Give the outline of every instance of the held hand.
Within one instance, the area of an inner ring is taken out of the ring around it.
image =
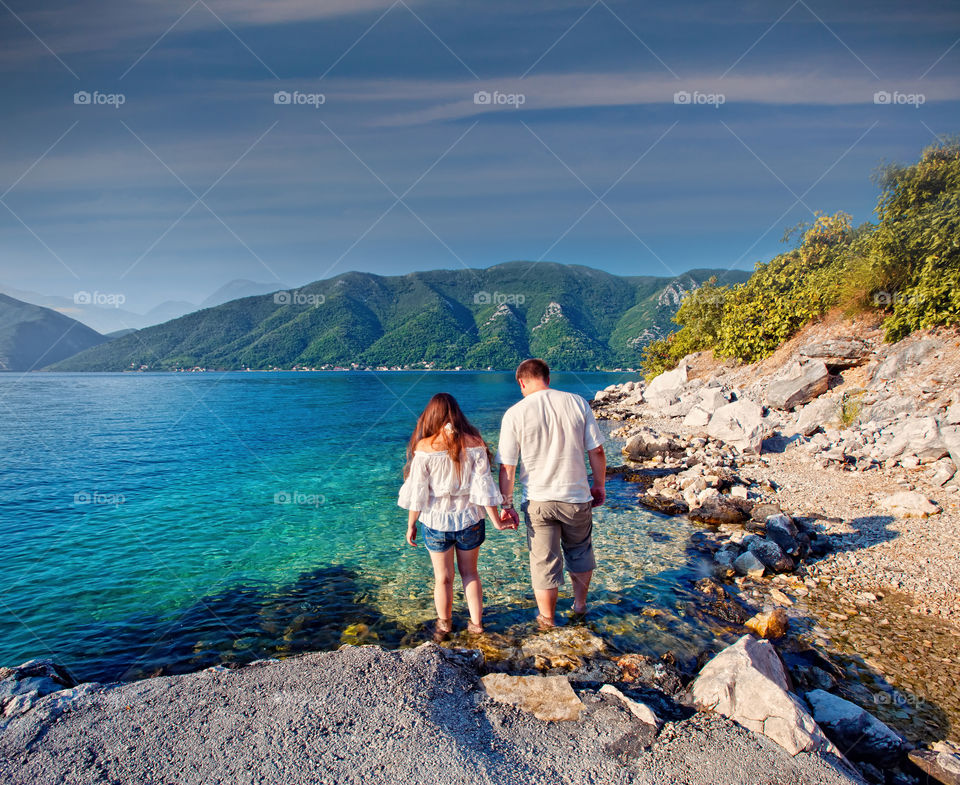
[[[591,488],[591,493],[592,499],[591,506],[595,508],[604,504],[606,495],[604,486],[595,487],[597,486]]]
[[[411,526],[408,526],[406,537],[406,541],[409,545],[413,547],[417,547],[416,541],[417,529],[415,525]]]
[[[507,529],[517,529],[519,524],[519,516],[515,509],[502,509],[501,516],[501,523],[504,525],[500,528]]]

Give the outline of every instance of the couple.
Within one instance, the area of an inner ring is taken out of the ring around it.
[[[445,392],[434,395],[421,415],[408,445],[406,466],[398,504],[409,511],[406,541],[415,547],[418,518],[423,526],[423,541],[431,557],[435,578],[434,594],[437,612],[435,638],[441,640],[451,632],[455,554],[470,615],[467,633],[482,633],[482,589],[477,567],[479,548],[485,538],[486,516],[501,530],[518,528],[519,517],[512,504],[515,478],[521,481],[532,583],[539,612],[537,623],[542,630],[554,627],[558,590],[563,581],[563,559],[573,584],[575,616],[586,613],[586,598],[595,562],[592,544],[592,507],[604,504],[606,464],[600,432],[590,406],[581,396],[549,388],[549,367],[540,359],[527,359],[517,368],[516,377],[523,399],[508,410],[503,417],[496,460],[500,464],[498,488],[491,473],[491,454],[479,431],[465,417],[454,398]],[[587,453],[594,481],[589,484],[583,454]]]

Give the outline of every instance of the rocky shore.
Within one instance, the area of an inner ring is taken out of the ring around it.
[[[631,656],[616,662],[597,650],[584,657],[582,627],[571,631],[529,639],[541,657],[561,658],[579,650],[580,666],[567,671],[559,661],[549,674],[511,675],[488,671],[478,651],[440,648],[433,643],[395,653],[372,647],[345,646],[339,651],[257,663],[233,670],[217,667],[191,674],[110,685],[85,684],[38,697],[29,709],[5,718],[0,736],[0,780],[35,785],[50,783],[419,783],[516,785],[571,783],[748,783],[840,785],[859,781],[856,774],[821,738],[792,754],[769,737],[749,730],[718,712],[695,712],[669,665]],[[787,713],[794,710],[778,686],[756,671],[753,686],[758,701],[765,694]],[[31,680],[61,678],[47,664],[33,663]]]
[[[810,326],[763,362],[747,367],[721,363],[708,354],[687,356],[678,367],[649,381],[613,386],[598,393],[593,405],[598,417],[622,423],[612,432],[625,440],[623,472],[639,483],[639,503],[667,515],[682,514],[703,525],[699,538],[712,557],[715,575],[698,585],[720,616],[777,642],[781,652],[803,647],[817,655],[843,654],[848,661],[844,671],[786,657],[793,681],[803,689],[837,694],[891,722],[917,748],[905,756],[863,762],[861,772],[872,781],[957,781],[958,762],[949,758],[953,774],[916,769],[927,758],[942,754],[926,746],[960,734],[960,557],[960,335],[957,331],[917,334],[897,344],[884,345],[871,325],[834,321]],[[825,705],[807,697],[806,704],[816,715]]]

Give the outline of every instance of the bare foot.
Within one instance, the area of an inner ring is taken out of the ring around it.
[[[468,622],[467,629],[468,634],[475,635],[483,634],[484,630],[482,623],[479,624],[475,623],[472,620]]]
[[[556,627],[555,621],[552,618],[548,618],[542,615],[537,615],[536,620],[539,630],[543,631],[552,629]]]

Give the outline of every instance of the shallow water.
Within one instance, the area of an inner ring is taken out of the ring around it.
[[[0,582],[0,663],[14,664],[33,657],[52,656],[84,679],[120,679],[338,646],[350,625],[367,624],[367,640],[395,645],[433,615],[429,558],[423,548],[410,549],[403,541],[405,513],[395,505],[406,439],[421,408],[435,391],[452,392],[488,439],[495,441],[501,413],[520,396],[511,375],[499,373],[357,373],[100,374],[0,374],[0,452],[4,457],[0,489],[0,531],[6,554]],[[600,562],[593,588],[591,624],[624,649],[693,656],[720,633],[690,609],[688,592],[702,565],[690,546],[690,524],[639,509],[634,486],[612,477],[609,504],[596,513],[596,541]],[[490,528],[480,560],[490,627],[497,630],[530,619],[534,608],[522,534]],[[557,374],[553,386],[587,396],[627,374]],[[610,444],[613,464],[620,449]]]

